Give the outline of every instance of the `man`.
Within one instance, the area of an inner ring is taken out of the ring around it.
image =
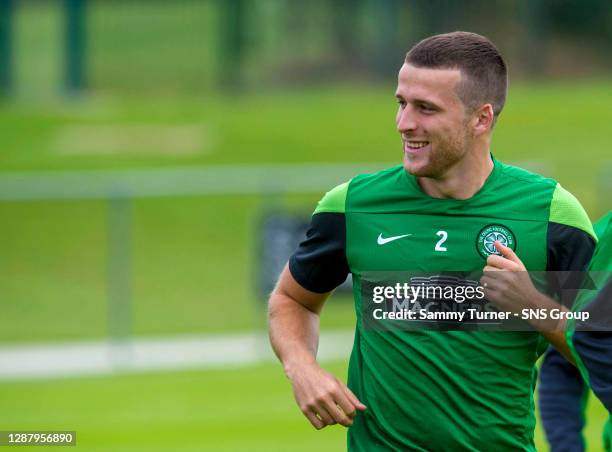
[[[612,281],[610,281],[612,269],[612,211],[596,223],[595,228],[599,243],[589,269],[595,276],[607,278],[608,282],[602,281],[600,291],[583,290],[578,294],[573,310],[592,312],[590,323],[570,323],[567,328],[567,341],[572,353],[572,359],[577,366],[571,364],[555,349],[548,350],[543,360],[539,393],[540,412],[545,432],[553,452],[579,452],[585,450],[584,440],[581,434],[584,424],[584,410],[589,388],[585,381],[590,383],[595,394],[604,404],[608,411],[612,412],[612,332],[610,328],[612,301]],[[608,451],[612,449],[610,442],[610,422],[607,423],[604,435],[604,449]]]
[[[577,200],[554,181],[499,162],[490,153],[491,132],[505,104],[507,81],[506,65],[494,45],[484,37],[463,31],[430,37],[418,43],[408,53],[399,73],[396,95],[399,104],[396,123],[403,147],[403,164],[372,175],[360,175],[326,193],[314,212],[309,231],[282,273],[269,301],[270,341],[292,385],[298,406],[316,429],[337,423],[348,426],[348,447],[350,451],[397,450],[445,451],[476,450],[533,450],[535,362],[547,345],[537,332],[450,331],[383,331],[364,327],[363,308],[369,302],[363,296],[369,272],[407,272],[481,271],[494,250],[492,240],[501,240],[515,250],[528,270],[567,269],[589,260],[594,244],[590,222]],[[320,367],[316,360],[319,314],[330,292],[344,281],[349,271],[353,276],[357,321],[354,345],[350,360],[348,386]]]

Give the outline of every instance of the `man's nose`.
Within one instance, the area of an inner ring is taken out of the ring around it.
[[[398,112],[397,121],[397,128],[400,132],[416,130],[417,126],[414,113],[409,105],[408,105]]]

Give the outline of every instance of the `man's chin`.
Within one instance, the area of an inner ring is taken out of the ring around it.
[[[430,177],[428,165],[414,162],[415,161],[410,161],[404,156],[403,166],[406,172],[416,177]]]

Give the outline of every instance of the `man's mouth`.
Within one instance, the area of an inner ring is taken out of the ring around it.
[[[413,153],[417,153],[422,149],[426,147],[430,143],[427,141],[405,140],[404,141],[404,148],[406,152]]]
[[[407,141],[405,142],[408,147],[412,149],[419,149],[425,147],[425,146],[430,143],[427,141]]]

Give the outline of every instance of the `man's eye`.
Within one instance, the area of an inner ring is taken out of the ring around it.
[[[401,108],[404,108],[406,106],[406,102],[400,99],[397,100],[397,101]]]
[[[421,111],[426,112],[433,112],[435,111],[433,107],[430,106],[425,104],[421,104],[420,107]]]

